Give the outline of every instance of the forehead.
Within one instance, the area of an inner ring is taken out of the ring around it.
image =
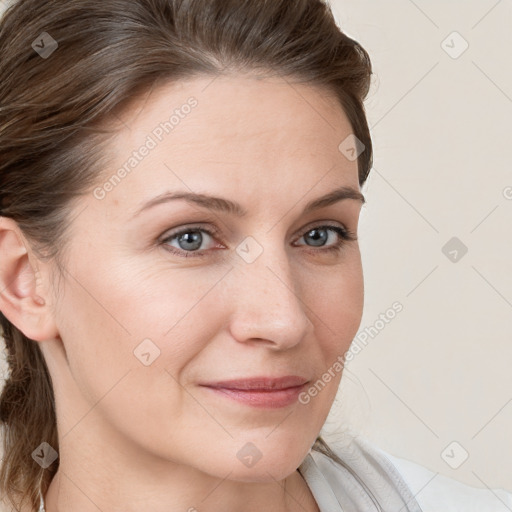
[[[102,184],[112,178],[107,199],[125,202],[132,212],[136,207],[132,200],[149,197],[175,189],[226,195],[226,188],[232,194],[250,197],[272,187],[296,197],[302,196],[320,180],[326,180],[323,190],[344,184],[358,188],[357,163],[344,157],[337,146],[353,131],[348,120],[336,98],[324,89],[283,79],[236,76],[202,77],[161,85],[134,102],[120,117],[124,124],[110,144],[112,163],[102,178]]]

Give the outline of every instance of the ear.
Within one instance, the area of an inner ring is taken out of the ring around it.
[[[43,282],[37,279],[40,274],[38,266],[38,260],[32,253],[29,245],[16,222],[9,218],[0,216],[0,310],[8,320],[22,332],[28,338],[37,341],[43,341],[57,337],[58,333],[50,306],[51,298],[47,290],[43,289]],[[45,274],[46,283],[49,277]]]

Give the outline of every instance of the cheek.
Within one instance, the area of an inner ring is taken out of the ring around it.
[[[133,352],[144,339],[158,339],[171,327],[173,319],[179,312],[168,306],[170,301],[159,295],[159,291],[151,283],[139,280],[137,275],[105,258],[88,257],[83,267],[72,269],[59,295],[57,322],[60,335],[63,340],[71,371],[77,380],[91,380],[93,375],[98,388],[104,388],[114,376],[115,369],[126,370],[142,365]],[[96,261],[96,267],[91,266]]]
[[[75,274],[83,286],[74,281],[67,282],[61,298],[59,329],[65,348],[72,380],[68,381],[66,394],[72,402],[73,418],[66,419],[66,431],[71,430],[76,423],[73,436],[80,436],[89,429],[96,429],[96,418],[106,419],[127,437],[145,446],[147,450],[157,450],[163,431],[167,435],[170,447],[172,438],[190,432],[190,418],[197,418],[197,423],[203,425],[211,420],[203,408],[190,398],[183,386],[187,384],[186,367],[205,348],[217,328],[214,299],[206,293],[213,286],[211,277],[201,285],[191,287],[186,279],[177,277],[171,281],[144,279],[139,280],[135,274],[131,280],[125,279],[122,274],[111,273],[107,285],[98,271],[87,278]],[[113,437],[112,444],[121,443],[121,438]]]
[[[337,356],[340,352],[347,350],[359,328],[364,306],[364,283],[361,263],[359,258],[353,258],[348,265],[333,267],[322,276],[317,276],[314,280],[317,286],[313,286],[313,281],[308,285],[309,289],[316,290],[309,297],[312,312],[315,320],[318,339],[329,340],[325,348],[329,353],[331,359]]]
[[[221,307],[214,297],[225,271],[217,269],[203,272],[198,267],[193,271],[174,268],[159,269],[155,266],[102,260],[102,267],[81,269],[80,274],[76,271],[77,280],[67,281],[65,294],[61,302],[62,309],[59,329],[66,345],[70,367],[76,380],[83,390],[90,393],[90,399],[94,404],[114,381],[129,370],[154,369],[166,371],[167,380],[181,379],[181,372],[208,344],[220,327],[223,319],[219,313]],[[152,376],[148,376],[148,387],[153,386]]]
[[[211,294],[214,288],[222,285],[221,281],[226,271],[218,268],[185,268],[173,267],[168,264],[159,265],[154,263],[143,268],[123,267],[117,266],[116,274],[112,278],[116,288],[109,293],[112,303],[123,302],[119,315],[129,327],[134,336],[146,337],[151,333],[159,338],[170,338],[183,330],[185,325],[190,317],[207,319],[214,316],[202,304],[205,297]]]
[[[321,366],[318,371],[316,380],[306,389],[301,402],[306,407],[311,408],[310,416],[318,421],[317,426],[321,427],[326,419],[336,395],[343,372],[344,364],[344,357],[358,331],[362,317],[364,302],[364,285],[361,262],[359,258],[353,258],[345,265],[330,268],[325,274],[312,276],[312,280],[305,289],[316,290],[307,295],[307,305],[311,308],[310,316],[315,325],[315,335],[314,342],[321,358]]]

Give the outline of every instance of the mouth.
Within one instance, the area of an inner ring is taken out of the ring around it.
[[[213,382],[201,383],[200,385],[216,388],[220,388],[240,390],[245,390],[274,391],[301,386],[307,383],[308,379],[300,376],[292,375],[285,375],[287,376],[275,377],[271,377],[263,376],[235,379]]]
[[[307,379],[297,376],[286,376],[277,378],[267,377],[257,377],[202,384],[200,386],[219,396],[227,398],[249,406],[261,408],[281,408],[291,405],[296,402],[299,395],[303,390],[309,381]]]

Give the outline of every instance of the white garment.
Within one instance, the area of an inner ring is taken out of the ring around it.
[[[393,462],[416,497],[422,508],[423,512],[457,512],[461,511],[468,512],[512,512],[512,493],[501,489],[489,489],[475,488],[461,483],[457,481],[434,472],[420,465],[404,459],[385,454],[387,458]]]
[[[331,449],[354,470],[378,500],[380,505],[373,504],[363,486],[358,480],[322,453],[311,450],[299,469],[311,490],[322,512],[372,512],[381,510],[387,512],[512,512],[512,493],[501,489],[481,489],[468,486],[450,478],[442,476],[416,463],[396,457],[373,445],[360,436],[349,440],[346,444],[328,442]]]
[[[470,487],[450,478],[439,475],[418,464],[392,455],[371,444],[360,436],[355,438],[351,437],[347,443],[329,443],[330,448],[344,462],[344,466],[339,465],[323,454],[313,450],[310,451],[299,468],[317,503],[321,512],[512,512],[512,493],[501,489],[482,489]],[[39,512],[45,512],[42,494]]]

